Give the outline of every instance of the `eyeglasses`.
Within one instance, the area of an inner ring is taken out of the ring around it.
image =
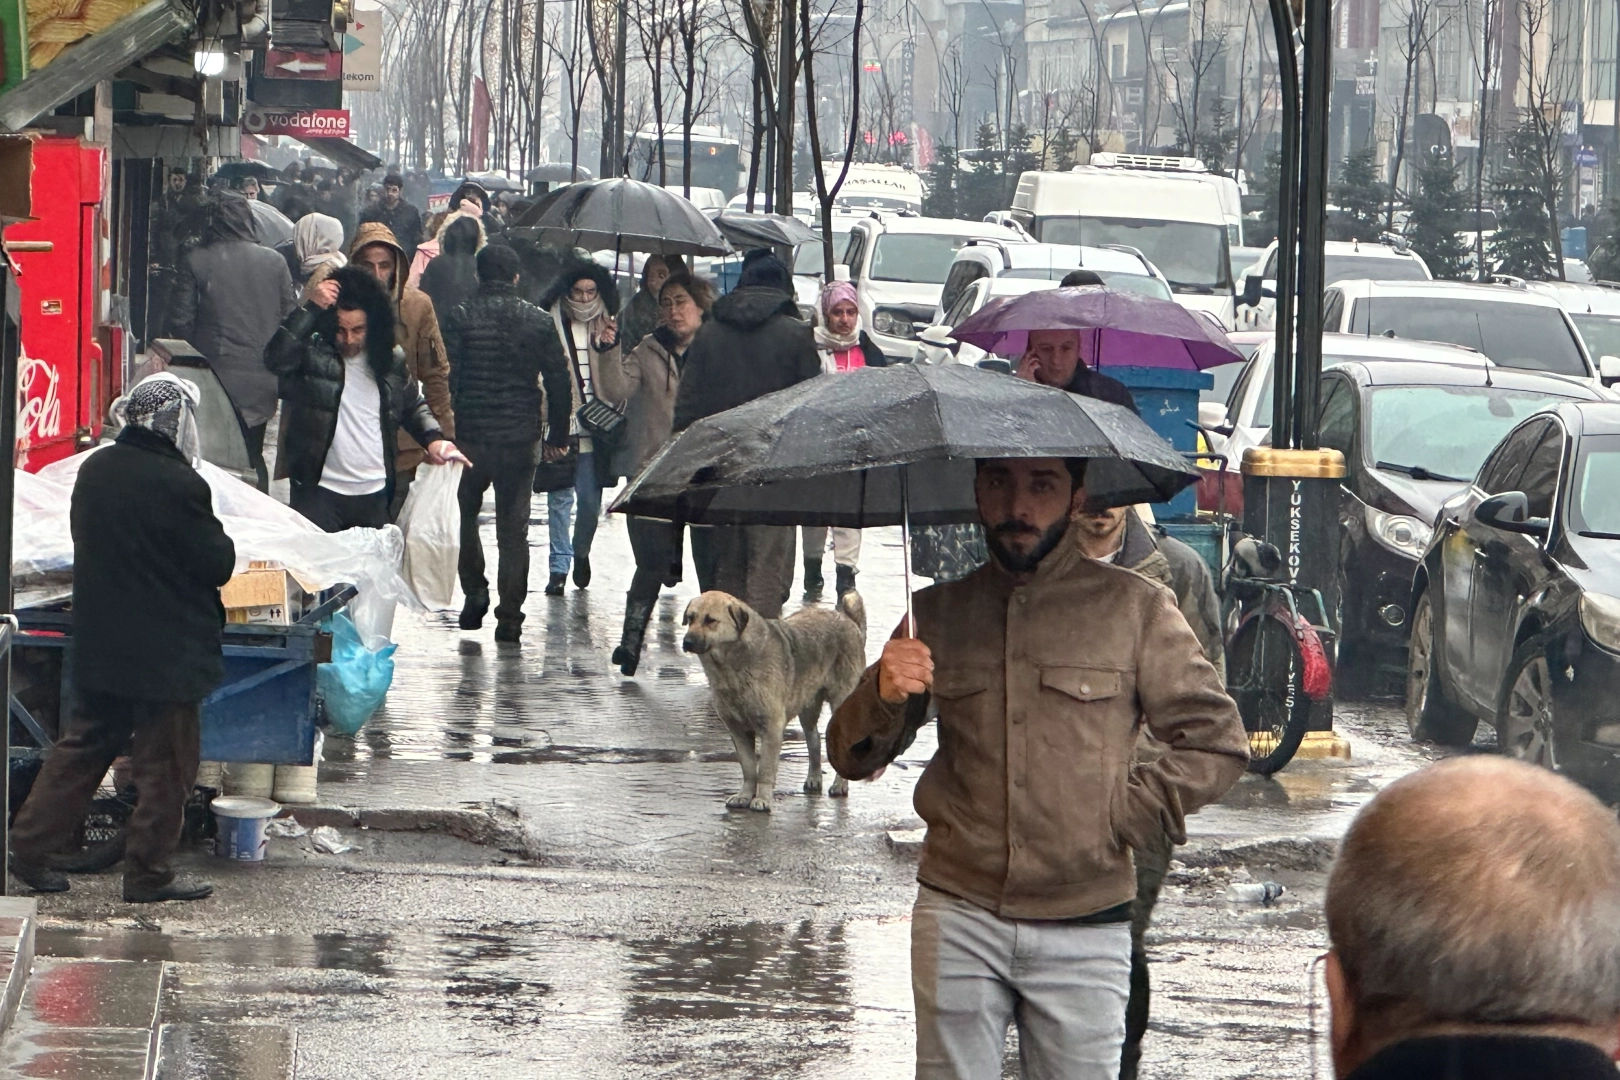
[[[570,297],[577,301],[588,301],[595,298],[598,294],[598,290],[594,287],[584,290],[577,288],[570,289]]]

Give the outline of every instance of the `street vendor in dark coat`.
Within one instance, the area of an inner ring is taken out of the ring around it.
[[[194,412],[199,396],[196,387],[166,372],[142,381],[123,402],[124,427],[115,444],[94,452],[79,471],[70,505],[74,546],[73,637],[76,708],[64,716],[60,735],[11,829],[12,873],[31,888],[43,892],[65,891],[69,882],[55,867],[72,867],[74,858],[65,850],[79,830],[94,794],[114,759],[130,747],[132,775],[139,797],[126,831],[123,897],[130,902],[197,899],[210,894],[211,884],[175,875],[173,859],[180,837],[184,806],[199,768],[199,703],[223,679],[221,587],[231,579],[235,548],[212,509],[209,484],[192,467],[199,450]]]

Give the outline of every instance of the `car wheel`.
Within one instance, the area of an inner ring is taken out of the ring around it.
[[[1432,598],[1427,593],[1420,598],[1414,613],[1408,656],[1406,714],[1410,733],[1415,740],[1433,742],[1449,746],[1465,746],[1472,742],[1478,723],[1476,718],[1447,699],[1437,672],[1437,655]]]
[[[1559,765],[1556,749],[1551,673],[1542,640],[1532,638],[1517,649],[1510,667],[1496,723],[1499,750],[1502,754],[1558,771]]]

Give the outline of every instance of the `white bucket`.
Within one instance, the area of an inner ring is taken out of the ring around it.
[[[210,805],[215,815],[217,828],[215,851],[217,856],[235,861],[263,861],[266,852],[265,823],[280,812],[280,806],[268,799],[239,796],[222,796],[212,800]]]

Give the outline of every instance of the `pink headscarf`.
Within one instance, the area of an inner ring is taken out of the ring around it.
[[[820,306],[823,316],[830,315],[832,308],[841,302],[846,301],[857,304],[857,291],[855,285],[848,281],[835,281],[828,284],[823,288],[820,299]]]

